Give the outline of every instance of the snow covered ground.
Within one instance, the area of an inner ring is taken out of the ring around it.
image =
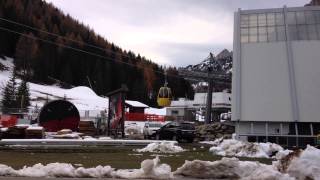
[[[300,180],[309,179],[320,180],[320,150],[310,146],[309,145],[306,149],[297,153],[293,152],[283,157],[280,160],[274,161],[272,165],[268,165],[253,161],[241,161],[235,157],[231,158],[227,158],[225,157],[220,160],[214,161],[205,161],[199,160],[187,161],[173,172],[169,165],[161,163],[159,157],[152,159],[147,159],[141,162],[141,169],[116,169],[109,166],[100,166],[89,168],[85,168],[80,165],[75,166],[67,163],[52,163],[45,165],[39,163],[32,166],[26,166],[20,169],[16,170],[4,164],[0,164],[0,176],[45,177],[72,177],[77,178],[88,177],[103,178],[101,177],[132,179],[163,179],[176,178],[180,179],[187,178],[224,179],[269,180]]]

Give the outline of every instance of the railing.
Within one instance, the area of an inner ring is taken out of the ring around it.
[[[136,113],[126,113],[125,115],[126,121],[153,121],[164,122],[165,120],[165,116],[163,116],[152,114]]]

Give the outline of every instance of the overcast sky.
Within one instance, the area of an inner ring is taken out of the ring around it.
[[[99,34],[104,37],[110,42],[113,42],[125,50],[131,50],[137,54],[139,53],[149,59],[157,63],[178,66],[184,66],[198,63],[208,56],[209,52],[216,54],[226,48],[232,51],[233,35],[233,12],[239,8],[244,9],[249,9],[281,7],[286,4],[288,7],[297,6],[302,6],[311,0],[45,0],[51,2],[64,12],[69,14],[76,19],[95,30]]]

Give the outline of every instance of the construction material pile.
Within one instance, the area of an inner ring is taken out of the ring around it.
[[[6,131],[2,132],[2,139],[24,139],[26,135],[26,133],[25,132],[28,127],[28,125],[15,125],[17,126],[9,127]]]
[[[1,138],[4,139],[26,139],[24,138],[31,139],[42,139],[44,136],[44,128],[40,126],[36,126],[27,124],[19,124],[14,126],[6,128],[1,128]]]
[[[26,133],[26,138],[29,139],[42,139],[45,135],[44,128],[42,127],[36,127],[28,126],[30,127],[26,128],[25,135]]]
[[[79,132],[87,136],[94,136],[96,134],[96,130],[94,124],[94,122],[93,121],[85,120],[87,121],[82,120],[80,121],[79,122]]]
[[[73,130],[67,129],[63,129],[57,132],[52,134],[48,134],[47,136],[49,136],[46,138],[62,139],[80,139],[83,134],[76,132],[71,131]]]
[[[218,122],[210,124],[207,124],[196,126],[196,136],[199,141],[212,141],[214,140],[222,137],[226,139],[231,138],[235,130],[234,126],[229,125]]]

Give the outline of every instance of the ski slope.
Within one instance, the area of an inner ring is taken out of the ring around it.
[[[108,98],[98,96],[93,90],[88,87],[82,86],[76,87],[69,89],[64,89],[54,85],[42,85],[29,82],[30,95],[31,103],[31,109],[36,107],[41,108],[47,101],[66,98],[66,99],[75,105],[80,112],[80,114],[87,110],[91,112],[96,112],[93,114],[97,114],[101,111],[108,110]],[[9,79],[14,66],[12,58],[5,57],[4,59],[0,59],[0,63],[1,63],[8,68],[4,71],[0,71],[0,84],[3,88]],[[146,113],[161,115],[165,115],[165,109],[146,108]],[[17,80],[18,84],[20,81],[18,78]],[[133,103],[137,101],[129,101]]]

